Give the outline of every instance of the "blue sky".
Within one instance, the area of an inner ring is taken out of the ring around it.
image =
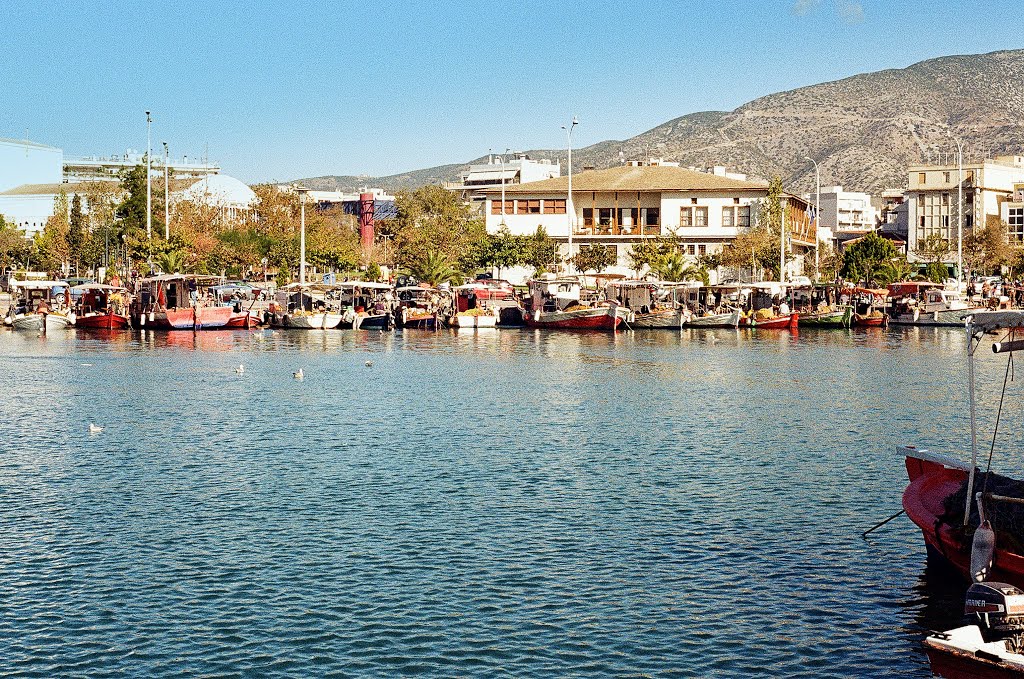
[[[290,0],[198,3],[83,1],[71,3],[5,0],[0,30],[0,136],[24,137],[61,147],[68,155],[117,153],[145,147],[145,109],[153,110],[153,147],[166,140],[173,155],[201,156],[205,146],[226,172],[250,182],[329,174],[386,174],[464,160],[495,150],[564,146],[561,125],[579,116],[575,146],[632,136],[675,117],[704,109],[729,110],[757,96],[874,70],[899,68],[936,56],[1021,48],[1018,31],[1008,29],[1022,10],[1013,0],[913,1],[851,0],[562,2],[537,0],[421,2],[295,2]]]

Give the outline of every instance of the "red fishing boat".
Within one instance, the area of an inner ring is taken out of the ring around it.
[[[250,310],[234,311],[233,309],[230,317],[224,327],[231,329],[248,329],[257,327],[263,323],[258,315]]]
[[[530,308],[524,315],[526,327],[574,330],[593,330],[614,331],[622,322],[628,311],[614,302],[596,303],[586,303],[581,300],[581,286],[576,278],[560,278],[551,277],[532,280],[527,283],[530,293]]]
[[[972,454],[970,463],[910,447],[897,449],[905,455],[909,484],[903,494],[903,506],[909,518],[921,528],[929,555],[950,565],[968,580],[972,578],[972,545],[980,520],[978,508],[983,508],[996,537],[991,566],[986,569],[986,577],[1024,588],[1024,556],[1015,545],[1023,544],[1011,510],[1024,502],[1024,483],[994,474],[981,474],[976,471],[978,458],[975,404],[974,355],[986,333],[1000,330],[1024,328],[1024,311],[975,312],[967,321]],[[991,347],[997,354],[1024,349],[1024,340],[1014,340],[998,342]]]
[[[790,313],[769,318],[761,319],[754,317],[749,318],[749,323],[751,327],[766,329],[796,329],[798,326],[799,313]]]
[[[199,330],[225,328],[234,310],[229,306],[219,306],[212,300],[207,300],[201,291],[212,283],[221,281],[220,277],[174,274],[169,274],[139,280],[132,316],[137,327],[164,330]]]
[[[126,329],[130,328],[129,307],[129,297],[126,289],[118,286],[96,283],[87,283],[71,288],[72,298],[77,297],[76,310],[76,327],[91,329],[114,330]]]

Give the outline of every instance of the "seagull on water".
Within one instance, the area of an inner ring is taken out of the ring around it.
[[[369,360],[365,361],[365,366],[368,367],[368,368],[373,366],[373,362]]]
[[[304,374],[302,369],[300,368],[299,370],[293,373],[293,377],[298,380],[302,380],[304,378]]]
[[[102,432],[104,428],[100,426],[95,425],[94,423],[89,423],[89,432],[93,434],[100,433]]]
[[[243,364],[239,364],[234,370],[237,374],[242,374],[245,372],[245,368]]]

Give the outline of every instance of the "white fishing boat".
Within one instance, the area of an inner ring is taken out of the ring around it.
[[[684,312],[681,325],[684,327],[705,328],[738,328],[743,313],[737,307],[732,310],[720,313],[716,313],[712,312],[701,315],[690,313],[688,309]]]
[[[889,323],[900,325],[963,327],[966,314],[986,310],[970,304],[956,285],[943,286],[935,283],[911,281],[894,283],[887,287],[892,306]]]
[[[69,285],[61,281],[17,281],[12,286],[18,298],[9,310],[5,323],[18,330],[26,330],[40,332],[59,331],[73,326],[75,322],[75,314],[69,309],[70,299]]]
[[[342,321],[343,317],[337,297],[331,293],[336,291],[336,286],[316,284],[301,284],[295,283],[284,287],[278,291],[273,308],[270,313],[270,325],[278,328],[309,330],[324,330],[337,328]]]

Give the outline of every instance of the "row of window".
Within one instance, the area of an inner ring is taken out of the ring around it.
[[[520,200],[504,200],[504,212],[502,208],[502,203],[499,199],[491,202],[491,215],[499,215],[503,214],[510,215],[549,214],[566,214],[566,199],[524,199]]]
[[[942,182],[947,183],[958,180],[959,178],[959,173],[955,174],[950,171],[941,171]],[[965,182],[969,183],[973,182],[974,174],[972,170],[966,170],[963,175]],[[929,173],[925,172],[918,172],[918,178],[919,184],[923,184],[927,183]],[[931,173],[934,175],[939,173]]]
[[[1008,225],[1008,237],[1011,242],[1016,243],[1024,243],[1024,208],[1009,208],[1007,221]]]
[[[750,227],[751,209],[749,205],[722,206],[722,227]],[[708,217],[710,208],[706,207],[682,207],[680,213],[680,227],[704,227],[709,226]]]

